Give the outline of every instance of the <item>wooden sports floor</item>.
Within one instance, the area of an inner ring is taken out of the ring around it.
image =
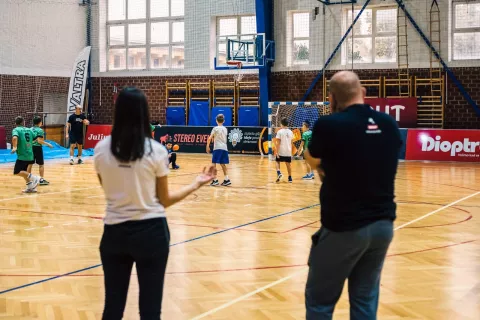
[[[294,184],[274,184],[274,164],[258,157],[231,156],[231,187],[205,187],[183,202],[167,210],[172,237],[163,306],[163,319],[304,319],[304,291],[311,234],[319,227],[319,181],[302,181],[303,167],[301,160],[294,163]],[[22,195],[23,180],[11,174],[13,165],[0,165],[0,319],[100,319],[103,306],[103,277],[98,248],[102,230],[102,219],[105,202],[90,159],[83,165],[70,166],[65,160],[47,162],[46,171],[50,186],[39,187],[36,195]],[[480,166],[472,164],[433,163],[410,162],[400,164],[396,185],[398,206],[397,230],[383,271],[379,319],[480,319]],[[170,174],[170,183],[173,189],[189,183],[201,167],[209,162],[209,156],[179,154],[180,170]],[[134,271],[124,319],[138,319],[138,287]],[[336,309],[335,319],[348,319],[347,295],[345,291]]]

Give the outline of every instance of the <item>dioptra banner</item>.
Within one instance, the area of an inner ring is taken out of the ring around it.
[[[111,134],[112,126],[110,125],[89,125],[86,134],[84,143],[84,147],[85,149],[94,148],[98,142],[104,139],[110,135]]]
[[[180,147],[179,151],[189,153],[205,153],[207,141],[213,127],[181,126],[163,126],[155,130],[155,140],[162,142],[171,141]],[[227,127],[228,133],[227,141],[229,153],[238,154],[254,154],[259,155],[261,152],[261,148],[265,136],[266,128],[258,127]]]
[[[448,161],[465,162],[480,162],[480,130],[441,130],[420,129],[416,130],[408,130],[406,158],[408,160]]]
[[[417,98],[366,98],[365,102],[371,105],[373,109],[377,111],[386,113],[393,117],[401,128],[415,128],[417,125]]]

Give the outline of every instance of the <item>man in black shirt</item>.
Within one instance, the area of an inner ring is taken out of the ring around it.
[[[332,319],[334,308],[341,294],[346,279],[348,278],[351,319],[360,319],[365,320],[376,319],[379,295],[380,277],[385,257],[393,235],[393,222],[396,217],[396,205],[394,201],[394,184],[398,161],[398,153],[402,143],[398,127],[394,119],[388,115],[374,111],[370,106],[364,103],[366,91],[361,85],[358,77],[354,72],[341,71],[331,78],[329,97],[333,114],[319,119],[315,125],[311,142],[305,156],[309,164],[317,169],[323,182],[320,193],[322,228],[312,236],[312,246],[309,259],[309,273],[306,288],[306,299],[307,319]]]
[[[74,150],[76,145],[78,149],[78,164],[84,163],[81,157],[83,148],[84,132],[84,125],[89,125],[89,122],[84,114],[82,114],[82,107],[77,104],[74,114],[70,115],[67,122],[66,139],[69,139],[70,147],[70,164],[73,165],[74,163]]]

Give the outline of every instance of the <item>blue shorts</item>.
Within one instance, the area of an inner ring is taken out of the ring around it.
[[[228,151],[222,150],[214,150],[213,152],[212,159],[212,163],[217,164],[229,164],[229,158]]]

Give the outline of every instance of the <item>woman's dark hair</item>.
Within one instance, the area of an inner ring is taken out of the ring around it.
[[[118,96],[115,104],[114,119],[111,137],[111,151],[117,160],[122,162],[135,161],[142,158],[145,153],[145,143],[146,139],[151,139],[149,112],[147,99],[142,91],[134,87],[127,87],[122,90]]]

